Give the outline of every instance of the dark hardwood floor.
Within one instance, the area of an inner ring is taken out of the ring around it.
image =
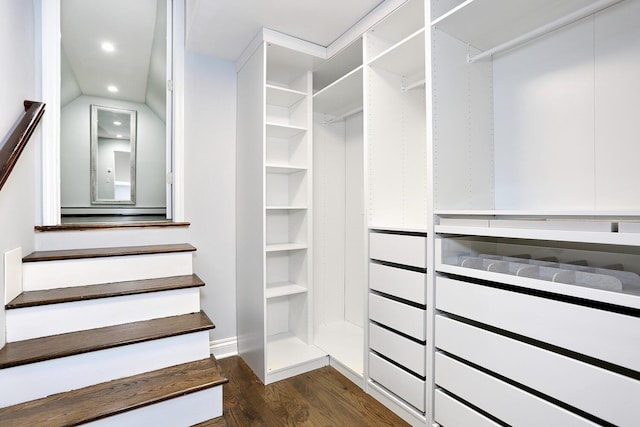
[[[246,426],[404,426],[408,424],[347,379],[330,366],[265,386],[258,379],[239,356],[219,360],[218,362],[229,383],[224,385],[224,421],[220,419],[201,424],[200,427],[217,427],[226,425],[227,427]]]

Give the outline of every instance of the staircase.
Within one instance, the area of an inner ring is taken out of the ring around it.
[[[197,249],[187,244],[35,252],[22,259],[22,293],[6,305],[6,325],[7,343],[0,353],[0,426],[67,426],[83,424],[102,426],[189,426],[209,421],[222,415],[222,386],[226,381],[209,349],[209,331],[215,327],[205,313],[200,310],[200,288],[205,284],[192,272],[192,252]]]

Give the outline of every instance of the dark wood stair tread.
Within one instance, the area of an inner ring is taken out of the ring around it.
[[[211,358],[201,360],[99,384],[0,409],[0,425],[21,426],[72,426],[97,420],[195,392],[218,386],[228,382],[222,373],[215,359]]]
[[[62,334],[8,343],[0,351],[0,369],[23,365],[95,351],[190,333],[209,330],[215,327],[205,313],[201,312],[155,319]]]
[[[182,244],[173,244],[123,247],[97,248],[66,250],[44,251],[36,251],[24,257],[22,262],[54,261],[59,260],[78,259],[108,257],[118,256],[135,255],[158,254],[196,251],[195,247],[189,244],[184,243]]]
[[[204,286],[204,282],[196,275],[177,276],[101,284],[23,292],[6,305],[6,309],[12,309],[78,301],[121,296],[155,292]]]

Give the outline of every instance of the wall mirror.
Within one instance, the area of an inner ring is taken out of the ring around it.
[[[167,89],[167,81],[170,77],[171,52],[170,47],[171,0],[60,0],[60,210],[63,223],[82,222],[88,217],[109,217],[109,222],[121,220],[167,220],[167,200],[172,192],[166,178],[170,170],[171,136],[171,93]]]
[[[136,179],[136,111],[92,105],[91,110],[91,204],[124,204],[135,205]]]

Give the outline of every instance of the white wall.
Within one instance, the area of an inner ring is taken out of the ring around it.
[[[34,15],[33,2],[21,0],[3,0],[0,4],[0,56],[4,65],[0,68],[0,144],[4,144],[8,135],[17,121],[24,113],[22,102],[26,99],[35,100],[34,25]],[[39,135],[33,135],[31,140],[14,169],[12,174],[0,192],[0,257],[6,252],[17,247],[22,247],[24,252],[33,251],[33,227],[35,223],[35,198],[36,194],[35,175],[35,145],[39,140]],[[5,342],[5,316],[3,302],[0,306],[0,348]],[[4,262],[0,260],[0,294],[4,303],[5,286],[4,276],[5,270]]]
[[[144,104],[83,95],[75,99],[61,110],[61,203],[63,208],[77,207],[90,208],[90,105],[94,104],[118,108],[137,110],[137,141],[136,160],[137,164],[136,181],[136,207],[165,207],[165,175],[166,171],[165,124]]]
[[[234,63],[188,52],[185,58],[185,217],[192,224],[189,230],[190,240],[198,249],[194,259],[194,270],[207,284],[204,289],[202,302],[205,310],[217,326],[213,334],[214,338],[236,337],[235,205],[236,103],[236,71]]]

